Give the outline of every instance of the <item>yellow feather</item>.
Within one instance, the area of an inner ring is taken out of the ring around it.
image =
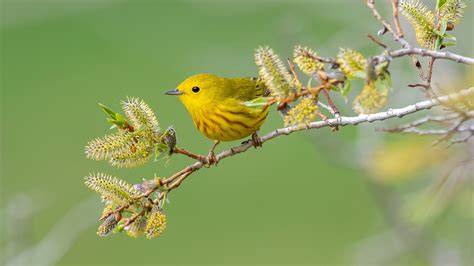
[[[198,74],[188,78],[178,86],[177,91],[182,94],[178,97],[190,113],[196,127],[202,134],[211,139],[222,141],[230,141],[244,138],[254,133],[260,128],[267,116],[269,108],[262,108],[258,109],[247,107],[241,103],[252,100],[266,95],[266,90],[263,84],[260,80],[253,78],[225,78],[210,74]]]

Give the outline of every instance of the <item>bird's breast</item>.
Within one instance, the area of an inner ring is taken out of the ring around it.
[[[227,104],[210,105],[204,106],[191,111],[192,118],[197,129],[204,135],[210,139],[224,141],[230,141],[240,139],[248,136],[258,130],[263,123],[268,113],[268,108],[260,110],[255,110],[244,106],[239,103],[232,104],[226,103]]]

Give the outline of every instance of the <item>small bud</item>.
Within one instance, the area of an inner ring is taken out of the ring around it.
[[[146,180],[142,183],[133,185],[134,190],[135,189],[141,193],[147,193],[147,192],[160,186],[160,178],[156,177],[155,178],[150,180]]]
[[[117,220],[115,215],[109,215],[99,227],[97,231],[97,235],[102,236],[100,237],[105,237],[109,235],[110,235],[117,225],[118,224],[118,220]]]
[[[446,31],[450,31],[454,30],[455,26],[456,25],[452,22],[448,22],[447,24]]]
[[[160,142],[166,145],[167,149],[168,155],[171,155],[172,154],[177,142],[176,132],[173,127],[169,127],[162,135],[160,138]],[[161,149],[160,152],[163,152]]]

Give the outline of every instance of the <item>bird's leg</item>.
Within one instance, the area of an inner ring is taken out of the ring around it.
[[[257,132],[255,132],[251,135],[251,139],[253,143],[253,145],[255,148],[260,147],[262,147],[263,142],[262,141],[258,136]]]
[[[216,147],[220,142],[219,140],[215,140],[213,145],[210,150],[208,156],[206,158],[206,164],[210,166],[211,165],[216,164],[216,166],[218,162],[216,157],[214,151]]]

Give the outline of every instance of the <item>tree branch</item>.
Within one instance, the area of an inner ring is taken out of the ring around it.
[[[263,143],[283,135],[288,135],[295,132],[320,128],[327,127],[354,125],[367,122],[371,123],[377,121],[381,121],[396,117],[400,118],[406,115],[410,114],[444,104],[458,101],[467,96],[474,95],[474,87],[460,91],[459,92],[419,102],[405,107],[394,109],[390,109],[384,112],[361,115],[353,117],[348,117],[342,116],[335,118],[287,127],[277,129],[260,138],[261,143]],[[167,186],[169,191],[177,187],[190,175],[194,172],[202,168],[206,164],[198,161],[181,170],[170,177],[163,180],[159,184]],[[218,162],[226,158],[245,152],[249,149],[254,146],[253,141],[250,140],[239,146],[223,151],[216,155],[216,161]],[[142,196],[147,196],[154,192],[159,187],[155,187]]]
[[[460,63],[462,63],[470,65],[474,65],[474,58],[466,57],[449,52],[445,52],[429,50],[420,48],[416,48],[410,47],[412,48],[404,48],[390,52],[389,55],[394,58],[399,57],[401,57],[407,55],[419,55],[425,57],[429,57],[439,59],[445,59],[454,61]]]

